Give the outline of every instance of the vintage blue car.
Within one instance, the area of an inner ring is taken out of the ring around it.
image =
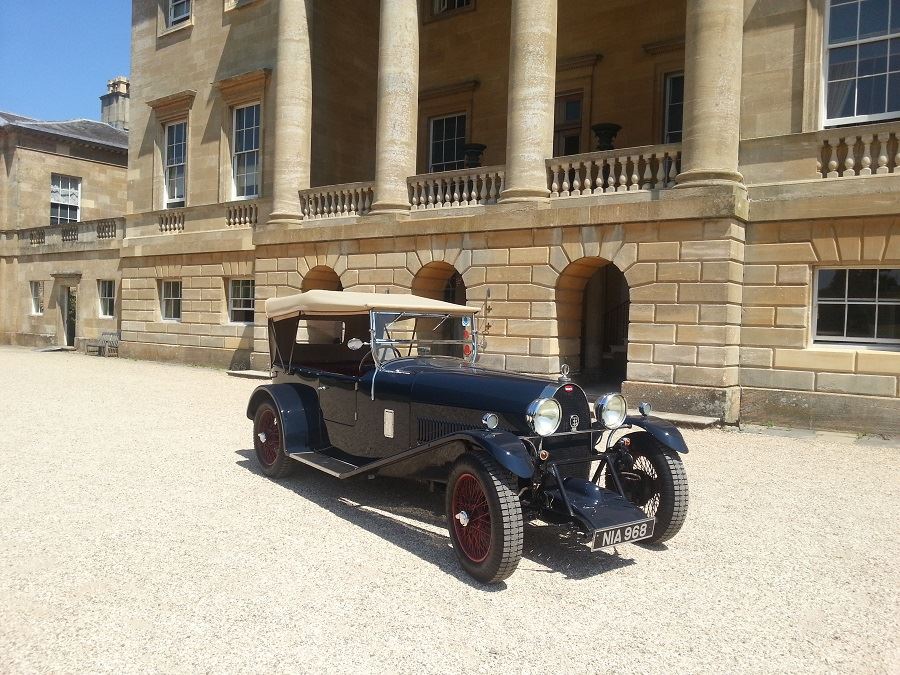
[[[613,392],[590,404],[583,390],[564,374],[555,381],[494,370],[476,365],[483,338],[478,332],[477,309],[417,296],[315,290],[266,301],[273,382],[253,391],[246,413],[253,421],[254,448],[263,473],[275,479],[287,476],[300,462],[340,479],[377,475],[405,476],[446,485],[446,517],[450,538],[463,569],[483,583],[497,583],[514,573],[523,551],[524,522],[531,518],[575,528],[591,548],[598,549],[633,541],[661,542],[677,534],[685,519],[688,505],[687,479],[679,453],[688,452],[682,435],[671,423],[649,416],[649,406],[641,403],[639,415],[629,415],[624,397]]]

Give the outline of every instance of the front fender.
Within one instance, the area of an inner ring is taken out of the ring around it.
[[[518,477],[527,479],[533,476],[535,469],[533,461],[525,445],[518,436],[504,431],[469,430],[460,432],[454,436],[463,436],[467,442],[491,455],[498,463]]]
[[[308,387],[289,384],[266,384],[256,388],[250,398],[247,410],[247,417],[252,420],[260,403],[267,399],[271,401],[279,413],[281,429],[283,435],[285,452],[289,454],[293,452],[304,452],[319,446],[320,436],[318,408],[318,400],[314,391]]]
[[[625,424],[640,428],[645,431],[662,444],[679,453],[687,453],[688,449],[684,439],[681,433],[674,424],[668,421],[657,417],[636,415],[636,416],[626,416]]]

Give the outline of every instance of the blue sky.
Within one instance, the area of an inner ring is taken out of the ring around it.
[[[106,81],[117,75],[128,75],[130,71],[130,36],[131,0],[0,0],[0,110],[48,120],[79,118],[99,119],[99,96],[106,92]]]

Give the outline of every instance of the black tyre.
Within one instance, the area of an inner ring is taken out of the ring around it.
[[[267,401],[260,404],[255,413],[253,437],[256,456],[263,474],[273,478],[281,478],[290,474],[296,466],[295,461],[286,455],[284,451],[284,442],[279,413],[271,402]]]
[[[648,516],[656,518],[654,533],[645,543],[658,543],[672,538],[681,528],[686,518],[689,498],[686,471],[678,453],[668,448],[646,433],[628,434],[631,441],[630,453],[634,460],[633,467],[619,467],[619,474],[626,497],[645,512]],[[611,476],[606,474],[606,488],[616,490],[615,484]]]
[[[522,556],[523,544],[523,521],[521,504],[515,490],[516,478],[488,456],[481,453],[467,452],[458,458],[451,469],[446,492],[446,511],[451,542],[462,566],[474,578],[485,583],[497,583],[509,577],[515,570]]]

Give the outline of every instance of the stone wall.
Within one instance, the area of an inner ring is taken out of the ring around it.
[[[253,258],[251,253],[209,253],[192,255],[122,258],[122,355],[129,357],[236,368],[249,367],[253,336],[253,325],[231,322],[228,314],[226,285],[231,278],[253,278]],[[182,281],[182,316],[180,321],[164,321],[161,314],[160,283],[164,280]]]
[[[740,381],[743,391],[741,416],[745,421],[823,426],[835,415],[841,415],[844,428],[871,429],[872,419],[882,419],[894,426],[900,417],[898,378],[900,374],[900,352],[884,348],[832,346],[812,342],[813,277],[818,266],[900,266],[900,223],[894,217],[859,219],[848,218],[823,221],[796,221],[788,223],[752,223],[747,230],[744,302],[741,332]],[[850,394],[867,398],[840,396]],[[854,425],[854,419],[866,421]]]

